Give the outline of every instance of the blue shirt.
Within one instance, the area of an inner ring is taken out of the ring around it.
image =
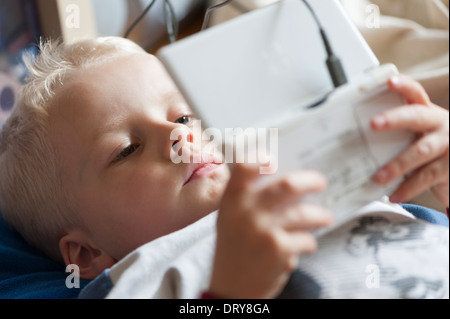
[[[18,233],[10,228],[0,216],[0,299],[70,299],[77,298],[81,290],[89,281],[81,280],[79,289],[75,288],[69,289],[66,285],[66,278],[71,274],[65,272],[66,267],[45,257],[39,252],[28,245]]]

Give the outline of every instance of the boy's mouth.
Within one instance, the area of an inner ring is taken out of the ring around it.
[[[212,154],[202,153],[200,158],[196,158],[193,163],[189,164],[188,168],[186,181],[183,186],[184,186],[195,180],[202,178],[208,175],[214,171],[223,164],[216,160]]]

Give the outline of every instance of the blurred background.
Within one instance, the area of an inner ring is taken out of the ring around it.
[[[338,0],[374,51],[381,63],[391,62],[397,65],[402,73],[412,76],[424,85],[436,103],[448,108],[449,102],[448,94],[449,0]],[[114,35],[122,36],[135,19],[140,15],[151,0],[0,0],[0,125],[14,105],[14,93],[26,75],[26,71],[21,63],[21,56],[24,50],[34,50],[40,37],[62,38],[69,42],[81,37]],[[155,4],[129,36],[150,53],[155,53],[160,47],[169,43],[164,14],[164,0],[156,0]],[[179,39],[200,32],[207,7],[225,0],[171,0],[176,18],[180,25]],[[213,13],[210,20],[210,26],[222,23],[239,15],[271,4],[280,0],[234,0],[228,5],[220,8]]]
[[[82,37],[109,36],[123,36],[128,28],[151,2],[151,0],[0,0],[0,128],[13,109],[17,100],[17,94],[26,75],[21,56],[26,51],[36,52],[36,45],[41,38],[61,38],[65,41],[70,42]],[[448,108],[449,104],[449,0],[337,0],[357,27],[382,64],[387,63],[395,63],[400,71],[422,83],[436,104]],[[164,12],[164,0],[156,0],[154,5],[145,17],[130,34],[130,38],[140,45],[150,53],[155,53],[160,47],[169,43]],[[179,26],[179,39],[192,35],[200,31],[207,8],[225,0],[170,0]],[[209,25],[213,26],[234,18],[244,13],[273,3],[280,0],[234,0],[231,4],[220,8],[212,14]],[[443,208],[435,205],[425,193],[417,202],[442,210]]]
[[[15,105],[17,97],[17,93],[27,74],[21,58],[25,51],[30,51],[36,53],[36,45],[41,38],[62,38],[68,42],[74,41],[78,38],[96,36],[123,36],[126,30],[151,1],[147,0],[0,0],[0,128],[11,112]],[[157,0],[152,8],[130,35],[130,39],[135,41],[149,52],[153,53],[161,46],[169,43],[166,30],[164,15],[164,0]],[[192,34],[200,30],[208,1],[202,0],[171,0],[176,17],[180,24],[180,31],[179,38]]]

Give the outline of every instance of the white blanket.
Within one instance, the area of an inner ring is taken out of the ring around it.
[[[449,284],[449,232],[447,228],[417,220],[399,206],[381,202],[375,202],[365,207],[358,212],[353,220],[319,238],[319,250],[315,255],[301,257],[299,269],[293,276],[281,297],[286,298],[448,298]],[[114,287],[106,298],[113,299],[196,299],[208,288],[214,255],[217,212],[186,228],[143,246],[130,254],[111,269],[110,274]]]
[[[215,227],[218,213],[214,213],[187,227],[179,231],[158,239],[143,246],[130,254],[111,269],[109,275],[114,284],[114,288],[107,297],[114,299],[180,299],[197,299],[208,287],[215,245]]]

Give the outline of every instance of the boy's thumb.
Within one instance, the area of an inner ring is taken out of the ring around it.
[[[260,165],[256,164],[242,163],[233,163],[231,166],[231,173],[234,175],[241,176],[245,178],[257,177],[260,173]]]
[[[238,183],[245,184],[252,183],[256,180],[261,176],[260,171],[260,165],[256,164],[242,163],[235,163],[230,166],[231,174],[231,178],[230,183]]]
[[[229,183],[229,187],[236,189],[249,187],[254,187],[255,191],[256,190],[263,188],[272,182],[277,178],[277,174],[272,174],[268,175],[263,172],[261,164],[236,163],[231,165],[231,178]]]

